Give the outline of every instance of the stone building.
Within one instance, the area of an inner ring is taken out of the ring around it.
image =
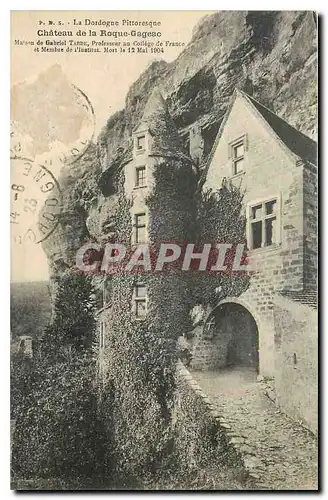
[[[317,340],[315,314],[317,282],[317,245],[316,238],[317,216],[317,148],[316,143],[292,127],[267,108],[243,92],[235,90],[206,163],[201,180],[202,189],[218,189],[225,177],[245,190],[244,202],[246,214],[249,263],[253,272],[248,290],[238,297],[226,297],[220,301],[220,290],[216,306],[208,312],[193,342],[191,368],[203,370],[223,369],[227,367],[247,367],[266,377],[274,378],[277,395],[282,405],[292,417],[305,421],[312,429],[316,428],[316,413],[315,404],[317,389]],[[141,121],[133,133],[130,153],[119,167],[124,170],[125,197],[129,200],[132,225],[131,244],[149,242],[148,228],[152,218],[158,217],[165,226],[165,214],[149,214],[146,199],[154,185],[154,172],[164,158],[188,164],[192,176],[192,163],[183,151],[177,131],[159,91],[155,89],[146,106]],[[149,307],[146,282],[141,279],[134,284],[131,314],[137,319],[145,318]],[[110,299],[99,312],[100,328],[100,358],[105,354],[110,306]],[[203,147],[201,132],[191,129],[190,154],[194,161],[195,151],[198,161]],[[166,302],[173,315],[175,306]],[[302,314],[298,313],[298,307],[302,308]]]
[[[212,331],[211,340],[206,340],[206,335],[200,336],[194,345],[193,366],[198,369],[215,369],[230,366],[248,366],[264,376],[273,378],[279,402],[291,416],[304,421],[312,428],[316,429],[317,373],[317,336],[316,323],[317,267],[317,150],[316,143],[295,129],[253,98],[241,91],[235,91],[221,125],[203,175],[203,187],[217,189],[225,177],[245,190],[244,199],[247,223],[247,238],[249,263],[253,272],[248,290],[238,297],[227,297],[217,303],[204,322],[203,332]]]
[[[170,196],[176,212],[180,212],[181,217],[169,218],[166,213],[159,213],[150,206],[148,201],[149,197],[158,188],[163,190],[156,176],[159,167],[165,163],[165,168],[181,169],[185,176],[189,177],[193,175],[193,168],[191,159],[184,153],[182,144],[176,127],[169,113],[165,102],[159,90],[155,88],[150,96],[143,112],[142,118],[132,134],[130,149],[116,170],[116,176],[121,175],[124,180],[124,196],[129,206],[131,225],[132,229],[129,242],[132,251],[139,244],[156,245],[164,232],[168,241],[184,240],[186,236],[184,231],[188,224],[179,224],[178,220],[188,220],[188,207],[184,207],[182,202],[172,193]],[[150,283],[149,277],[144,274],[134,274],[133,279],[133,290],[131,308],[131,319],[138,321],[143,320],[154,303],[150,300],[152,286],[159,286]],[[103,291],[103,306],[98,313],[100,333],[100,357],[102,366],[106,365],[106,336],[110,330],[111,318],[111,302],[113,294],[111,290],[111,279],[108,278]],[[161,316],[162,323],[169,322],[168,318],[172,318],[175,314],[178,322],[179,301],[183,309],[182,299],[176,292],[174,301],[168,302],[166,307]],[[163,277],[161,283],[163,295],[172,296],[171,289],[176,289],[179,285],[168,277]],[[111,199],[117,198],[117,193],[111,193]],[[170,199],[165,202],[170,204]]]

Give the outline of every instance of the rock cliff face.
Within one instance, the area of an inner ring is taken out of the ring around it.
[[[187,152],[189,148],[189,133],[191,128],[201,129],[204,152],[199,167],[204,163],[235,87],[245,91],[270,108],[300,131],[316,139],[317,111],[317,39],[316,16],[311,12],[252,12],[248,11],[234,12],[224,11],[207,16],[195,27],[191,42],[173,63],[154,61],[131,87],[127,95],[125,108],[111,117],[98,138],[97,148],[92,148],[70,175],[74,177],[67,182],[65,172],[59,180],[63,186],[65,203],[63,216],[70,219],[69,229],[55,231],[44,246],[50,261],[52,272],[60,272],[61,268],[71,265],[71,257],[86,236],[99,239],[99,234],[106,236],[106,226],[110,226],[110,214],[113,203],[111,188],[113,173],[130,146],[129,142],[131,133],[139,121],[148,98],[154,86],[158,86],[167,103],[169,110],[182,138]]]
[[[312,12],[221,12],[204,18],[203,22],[195,28],[191,42],[175,61],[169,64],[159,61],[152,64],[131,87],[126,98],[126,108],[111,118],[101,135],[101,144],[107,153],[104,167],[117,156],[117,146],[123,147],[122,140],[126,140],[139,120],[146,102],[154,85],[158,85],[168,104],[169,110],[181,134],[185,134],[190,126],[197,122],[210,131],[212,126],[217,129],[235,87],[245,91],[269,107],[296,128],[315,138],[316,118],[316,67],[317,55],[315,18]]]

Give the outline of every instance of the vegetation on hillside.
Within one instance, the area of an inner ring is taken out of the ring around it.
[[[11,336],[13,339],[22,335],[28,335],[35,339],[39,338],[45,328],[49,322],[51,313],[51,302],[48,282],[25,282],[23,283],[12,283],[10,292],[11,298],[10,310],[11,316]]]
[[[54,305],[55,315],[53,323],[45,329],[44,335],[39,341],[31,359],[27,359],[21,354],[12,355],[11,383],[11,395],[12,417],[15,421],[15,433],[12,451],[12,480],[31,480],[46,479],[67,482],[81,488],[93,481],[97,481],[105,464],[103,457],[104,436],[102,432],[102,423],[97,412],[97,395],[95,383],[96,373],[96,360],[92,347],[92,342],[95,337],[95,312],[94,293],[90,278],[84,276],[66,275],[59,281]]]
[[[69,273],[57,281],[52,324],[45,329],[32,360],[13,357],[13,417],[17,422],[12,454],[13,479],[58,481],[65,488],[84,489],[89,487],[151,489],[161,487],[165,489],[191,484],[195,488],[218,487],[218,477],[222,477],[225,465],[217,448],[218,444],[206,418],[192,423],[192,416],[197,414],[197,404],[185,394],[183,413],[177,395],[176,366],[178,358],[177,338],[191,327],[190,311],[195,304],[212,302],[216,286],[221,285],[223,293],[231,293],[232,281],[237,295],[248,285],[247,279],[200,273],[183,272],[173,267],[168,272],[148,275],[111,276],[112,306],[108,313],[110,326],[106,331],[107,370],[105,380],[97,378],[97,351],[93,347],[97,338],[95,316],[96,296],[91,277]],[[241,211],[242,194],[232,186],[226,185],[217,193],[196,194],[196,181],[191,177],[188,185],[183,163],[179,167],[168,161],[158,167],[156,187],[147,200],[149,212],[161,215],[150,218],[149,235],[155,246],[162,241],[191,242],[199,230],[199,241],[224,241],[228,234],[233,234],[233,243],[243,241],[245,224]],[[135,321],[131,313],[134,284],[141,278],[147,285],[151,306],[144,322]],[[119,193],[121,211],[116,223],[122,242],[129,241],[131,233],[130,207],[123,193],[124,175],[120,172]],[[206,451],[191,463],[186,455],[186,441],[198,440],[206,437]],[[213,455],[221,472],[213,478]],[[226,231],[227,224],[235,231]]]

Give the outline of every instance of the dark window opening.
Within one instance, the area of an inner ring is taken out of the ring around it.
[[[139,136],[141,137],[137,137],[137,150],[144,150],[145,148],[145,136]]]
[[[146,166],[136,167],[136,187],[145,186],[146,182]]]
[[[257,204],[250,207],[249,215],[250,231],[250,249],[254,249],[276,245],[278,241],[277,209],[277,198],[269,201]]]
[[[261,248],[262,242],[262,222],[260,221],[258,222],[252,223],[252,248],[254,249]]]
[[[147,289],[145,285],[140,283],[135,286],[134,298],[135,302],[135,314],[137,318],[141,319],[145,317],[147,313]]]
[[[266,203],[265,202],[266,211],[266,215],[269,215],[275,213],[276,207],[276,200],[273,200]]]
[[[253,207],[252,208],[252,219],[256,219],[262,217],[262,204],[258,205],[257,205]]]
[[[145,243],[146,241],[146,215],[147,214],[143,213],[141,214],[137,214],[135,217],[135,242],[138,243]]]
[[[269,246],[276,243],[275,238],[275,237],[276,218],[265,219],[265,246]]]
[[[233,175],[235,175],[244,171],[244,142],[242,141],[232,147],[233,167]]]

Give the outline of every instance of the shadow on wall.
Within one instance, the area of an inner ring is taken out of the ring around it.
[[[276,363],[275,389],[279,405],[285,413],[295,420],[300,421],[312,431],[317,434],[318,422],[318,318],[317,311],[309,306],[297,303],[289,299],[277,296],[274,300],[274,319],[276,334],[275,340],[276,356]]]
[[[225,303],[215,308],[208,318],[203,328],[194,341],[193,358],[191,365],[193,369],[206,370],[210,370],[240,367],[247,367],[257,372],[259,369],[259,338],[257,325],[253,317],[247,309],[239,304],[231,303]]]

